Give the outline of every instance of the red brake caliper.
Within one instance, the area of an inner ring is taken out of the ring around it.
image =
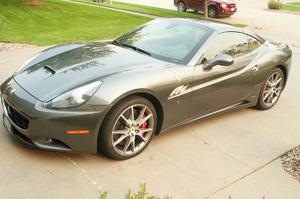
[[[263,94],[265,94],[266,90],[267,92],[268,85],[266,84],[264,88],[264,90]]]
[[[147,122],[144,122],[141,126],[140,128],[145,129],[147,126]],[[146,118],[145,117],[145,112],[144,115],[143,114],[142,119]],[[143,133],[142,136],[144,136]]]

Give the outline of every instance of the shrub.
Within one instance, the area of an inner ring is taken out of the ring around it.
[[[277,9],[277,10],[281,8],[281,4],[280,4],[279,0],[269,0],[268,3],[268,8],[271,9]]]
[[[141,183],[139,187],[139,191],[136,192],[138,193],[133,193],[130,189],[128,192],[125,196],[125,199],[171,199],[171,197],[167,195],[162,198],[160,197],[152,196],[151,194],[147,193],[146,189],[146,185],[145,183]],[[108,193],[106,192],[101,192],[99,195],[99,199],[107,199],[108,195]]]

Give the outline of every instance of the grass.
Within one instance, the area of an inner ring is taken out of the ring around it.
[[[100,40],[115,38],[125,32],[151,20],[152,18],[111,10],[99,7],[104,6],[146,14],[161,17],[184,17],[201,19],[201,15],[193,13],[180,13],[174,10],[165,9],[140,5],[124,3],[114,1],[112,5],[102,3],[97,7],[88,6],[67,2],[60,0],[0,0],[0,42],[5,42],[24,43],[38,45],[50,45],[66,43]],[[87,3],[92,3],[92,0],[75,0]],[[241,24],[235,26],[244,27],[247,25]]]
[[[293,3],[288,3],[292,5],[300,6],[300,2],[291,2]]]
[[[248,27],[248,25],[244,24],[232,24],[232,25],[237,27],[244,28]]]
[[[79,2],[83,2],[93,4],[96,4],[100,6],[109,7],[118,9],[122,10],[131,11],[135,12],[154,16],[159,17],[166,17],[173,18],[171,17],[177,18],[175,17],[188,18],[192,18],[201,19],[202,17],[203,16],[198,13],[193,13],[189,12],[181,13],[175,10],[166,9],[148,6],[140,5],[136,4],[132,4],[114,1],[113,2],[112,4],[106,3],[95,3],[91,0],[73,0]]]
[[[41,3],[27,3],[31,0],[23,1],[25,0],[0,0],[0,41],[5,42],[11,42],[32,44],[41,45],[49,45],[74,42],[79,42],[114,38],[135,27],[151,20],[151,18],[143,17],[111,10],[69,3],[58,0],[33,0]]]
[[[296,12],[300,12],[300,2],[293,2],[291,3],[281,4],[281,9],[284,10]]]

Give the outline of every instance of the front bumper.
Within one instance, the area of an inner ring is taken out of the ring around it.
[[[3,116],[10,125],[8,130],[19,139],[27,144],[32,145],[45,150],[62,151],[70,151],[92,153],[97,153],[98,143],[98,135],[101,124],[105,114],[104,113],[108,106],[95,106],[91,107],[87,104],[77,108],[62,110],[46,109],[41,102],[28,93],[11,78],[1,85],[1,102],[3,109]],[[67,131],[83,131],[81,130],[88,131],[88,133],[82,134],[68,134]],[[28,119],[28,125],[22,125],[27,123],[23,121]]]
[[[223,7],[219,8],[218,13],[219,16],[230,16],[236,13],[237,11],[237,7],[231,8],[226,7],[228,8],[221,8]]]

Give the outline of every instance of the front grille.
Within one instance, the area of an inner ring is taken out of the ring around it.
[[[7,111],[7,113],[9,117],[19,128],[23,129],[27,129],[29,124],[29,120],[21,114],[7,103],[4,100],[4,104]]]

